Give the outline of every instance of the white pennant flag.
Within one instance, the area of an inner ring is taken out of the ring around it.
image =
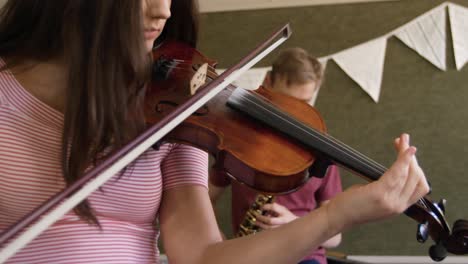
[[[340,52],[332,56],[334,60],[348,76],[354,80],[358,84],[359,84],[364,91],[369,94],[372,99],[376,102],[378,102],[380,93],[384,64],[387,40],[386,38],[379,38]]]
[[[468,8],[464,7],[451,3],[447,6],[449,7],[450,21],[452,34],[454,54],[457,70],[460,70],[468,61]]]
[[[329,57],[320,57],[322,58],[317,58],[317,59],[322,65],[322,66],[324,73],[329,59]]]
[[[315,90],[313,95],[312,96],[312,97],[307,103],[312,106],[314,106],[319,93],[320,87],[317,87],[319,88]]]
[[[438,7],[427,13],[420,16],[398,30],[394,35],[409,47],[416,51],[419,54],[440,69],[446,71],[446,14],[445,5]]]
[[[252,68],[245,72],[236,79],[232,84],[236,86],[245,89],[255,90],[256,89],[263,83],[265,78],[267,74],[271,69],[271,67],[262,67],[258,68]],[[219,74],[220,74],[226,69],[218,69],[215,71]]]

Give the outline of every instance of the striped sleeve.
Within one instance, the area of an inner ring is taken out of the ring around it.
[[[163,176],[163,189],[165,190],[184,185],[201,185],[208,188],[208,154],[202,150],[186,145],[178,144],[174,144],[169,153],[161,164],[161,168]]]
[[[0,106],[4,106],[6,104],[6,100],[4,95],[3,94],[1,87],[0,88]]]

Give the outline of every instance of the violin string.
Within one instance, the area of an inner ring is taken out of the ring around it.
[[[324,134],[317,131],[315,131],[317,135],[315,135],[309,132],[312,136],[321,141],[325,143],[329,141],[334,144],[327,144],[330,146],[336,146],[346,150],[349,152],[348,156],[353,157],[358,159],[360,158],[362,162],[367,163],[368,167],[372,168],[378,172],[381,176],[387,170],[384,166],[369,158],[333,137],[328,134],[325,138]],[[424,206],[428,209],[428,206],[422,197],[419,201]],[[309,126],[305,126],[310,130],[314,131],[315,130]],[[279,116],[283,121],[287,121],[286,118]],[[264,108],[267,112],[272,112],[265,107]],[[209,75],[206,79],[213,80]],[[302,122],[297,121],[296,123],[304,125]],[[301,129],[297,124],[292,124],[295,126]],[[268,100],[261,98],[265,103]],[[209,69],[215,71],[210,65]],[[248,100],[248,98],[243,95],[244,99]],[[238,88],[233,85],[229,85],[235,88]],[[285,116],[289,116],[282,111]],[[265,104],[271,106],[271,104],[267,103]],[[258,105],[257,103],[253,102],[253,104]],[[316,136],[320,134],[322,136]],[[256,96],[258,100],[258,98],[260,97]],[[240,89],[235,89],[238,90]],[[327,139],[329,140],[324,140]]]
[[[168,61],[167,62],[163,62],[159,67],[160,67],[167,71],[173,70],[175,69],[184,71],[189,72],[193,72],[193,69],[191,69],[187,67],[181,67],[184,66],[193,66],[192,64],[188,63],[178,63],[174,65],[174,64]],[[208,72],[212,74],[217,75],[214,68],[213,67],[209,65],[208,70]]]
[[[373,169],[377,170],[380,175],[384,174],[387,169],[383,166],[375,161],[367,157],[361,153],[355,150],[338,140],[328,135],[325,135],[311,127],[306,125],[296,119],[296,124],[291,125],[298,127],[296,128],[304,130],[304,127],[301,128],[298,124],[304,126],[309,129],[314,132],[316,132],[310,135],[325,143],[329,141],[333,143],[328,145],[332,147],[336,146],[342,148],[347,149],[351,156],[352,157],[356,157],[356,159],[359,155],[363,162],[367,162],[369,167],[374,166]],[[264,98],[244,91],[244,94],[239,93],[243,99],[250,101],[253,105],[261,106],[265,111],[270,112],[274,115],[281,119],[285,122],[292,123],[290,122],[296,118],[292,118],[287,114],[283,111],[272,105]],[[422,198],[417,201],[423,206],[427,208],[431,208],[426,204],[428,203]],[[282,113],[290,119],[287,119],[268,109],[270,107],[278,112]],[[263,101],[263,106],[255,102],[248,97],[251,97],[257,99],[261,102]],[[353,153],[356,156],[352,156]],[[308,131],[303,131],[307,133]]]
[[[308,130],[315,133],[308,133],[317,139],[325,142],[329,141],[334,144],[329,144],[330,147],[336,146],[345,149],[349,152],[352,157],[361,158],[361,162],[367,162],[368,166],[377,170],[380,175],[384,174],[386,170],[384,166],[369,158],[333,137],[329,135],[324,134],[308,126],[294,118],[289,115],[283,111],[271,105],[265,98],[254,95],[256,94],[244,93],[247,94],[252,95],[253,98],[260,99],[259,101],[263,103],[265,110],[276,115],[281,119],[286,122],[291,122],[292,125],[299,129],[305,130],[305,132],[309,132]],[[425,208],[430,208],[426,201],[420,197],[419,201]],[[285,116],[285,117],[274,113],[268,109],[269,107],[273,108]],[[346,152],[342,152],[346,154]]]
[[[386,170],[383,166],[372,160],[368,158],[359,152],[358,152],[335,138],[329,135],[322,133],[311,127],[306,125],[303,123],[292,117],[280,109],[276,108],[277,111],[280,112],[278,116],[286,122],[290,122],[295,128],[301,129],[305,132],[317,139],[321,140],[325,143],[330,143],[329,146],[339,148],[348,151],[352,156],[353,153],[355,158],[361,158],[363,161],[373,165],[377,169],[381,168],[381,172]],[[272,106],[269,102],[264,106],[270,107]],[[258,100],[263,98],[256,96]],[[348,154],[344,151],[342,151],[346,154]]]
[[[317,135],[315,135],[306,130],[312,129],[309,125],[301,128],[300,125],[304,126],[303,122],[296,121],[295,124],[291,122],[291,117],[287,115],[284,111],[277,109],[277,111],[280,111],[284,116],[289,117],[289,120],[275,113],[276,116],[286,122],[286,121],[290,123],[297,128],[301,129],[305,132],[330,146],[334,145],[327,143],[327,139],[336,146],[341,147],[341,149],[345,149],[352,154],[348,154],[349,157],[354,157],[358,158],[360,157],[362,161],[368,164],[368,166],[379,172],[376,172],[382,174],[385,172],[386,168],[374,161],[368,158],[362,154],[356,151],[345,144],[334,138],[328,135],[325,135],[315,130],[311,130]],[[264,110],[274,114],[272,111],[267,108],[272,105],[264,100],[266,99],[256,96],[254,97],[257,99],[263,99]],[[261,104],[255,102],[251,102],[259,107]],[[249,100],[249,97],[243,96],[245,100]],[[246,92],[245,94],[251,94]]]
[[[191,61],[187,60],[179,59],[169,59],[165,60],[163,59],[159,59],[164,61],[163,62],[163,65],[170,65],[174,63],[175,61],[176,65],[190,66],[194,65]],[[158,61],[157,59],[156,61]]]
[[[360,159],[361,163],[365,163],[369,168],[375,170],[378,174],[382,174],[386,170],[383,166],[372,160],[366,157],[362,154],[356,151],[334,138],[330,136],[326,136],[322,133],[317,131],[309,126],[304,125],[303,123],[298,121],[294,122],[292,118],[282,111],[276,108],[276,113],[272,111],[273,109],[270,103],[263,98],[260,99],[258,97],[246,92],[242,96],[244,99],[250,101],[254,105],[261,108],[265,111],[272,115],[272,114],[285,123],[288,123],[295,128],[300,130],[326,145],[327,147],[335,150],[342,154],[346,155],[353,160]],[[255,99],[259,99],[257,102],[256,103]],[[281,116],[282,113],[285,116]]]
[[[189,66],[193,66],[194,65],[192,61],[191,60],[179,59],[166,59],[161,66],[167,66],[171,64],[171,62],[177,62],[177,65]],[[216,70],[212,65],[208,64],[208,68],[212,73],[216,73]],[[181,69],[186,69],[183,67],[174,66],[174,68]],[[155,61],[162,59],[160,58]],[[165,59],[164,56],[163,59]]]
[[[171,63],[167,62],[169,63],[165,63],[159,66],[162,67],[166,68],[170,70],[177,69],[190,71],[192,69],[190,69],[186,67],[182,67],[178,65],[171,65]]]
[[[321,140],[322,142],[327,143],[327,141],[332,142],[328,146],[336,146],[349,152],[348,156],[353,157],[357,159],[361,159],[361,162],[367,163],[367,167],[374,169],[379,175],[383,175],[387,169],[384,166],[369,158],[333,137],[329,135],[325,135],[314,129],[309,126],[306,126],[307,130],[314,131],[316,135],[309,132],[309,134],[316,138],[317,140]],[[254,96],[264,102],[263,104],[267,106],[272,106],[264,97]],[[429,208],[425,200],[421,198],[419,201],[424,207]],[[297,124],[301,124],[304,126],[303,122],[296,121],[296,124],[291,124],[301,129]],[[276,108],[277,111],[284,113],[282,114],[290,119],[292,118],[282,111]],[[272,112],[271,110],[268,110],[268,107],[264,107],[265,111]],[[245,95],[248,92],[244,92],[243,98],[248,100]],[[278,116],[285,121],[289,121],[284,117]],[[210,65],[209,69],[215,71]],[[235,88],[238,88],[233,85],[229,85]],[[213,79],[208,76],[207,79]],[[253,102],[251,103],[258,105],[257,103]]]
[[[352,159],[357,160],[366,165],[373,170],[378,174],[382,175],[386,171],[385,167],[373,160],[369,158],[333,137],[320,132],[308,126],[294,118],[293,118],[285,112],[275,107],[264,98],[251,93],[245,91],[244,93],[236,93],[242,95],[243,99],[250,101],[254,106],[261,107],[265,111],[271,116],[272,114],[285,123],[289,123],[291,125],[295,128],[301,130],[311,136],[325,144],[330,148],[333,148],[339,152],[346,155]]]

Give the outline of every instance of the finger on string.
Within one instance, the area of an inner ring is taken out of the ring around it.
[[[408,147],[409,149],[409,135],[405,133],[403,133],[400,137],[398,141],[397,149],[399,153],[400,154],[405,152]]]
[[[416,155],[413,157],[412,164],[415,166],[419,166],[419,165]]]
[[[419,200],[429,193],[430,189],[430,188],[426,181],[420,181],[416,187],[416,188],[409,201],[409,205],[416,203]]]
[[[418,167],[413,170],[416,170],[419,178],[416,188],[411,197],[410,200],[411,203],[414,203],[422,197],[428,194],[430,190],[430,187],[426,177],[425,177],[424,173],[420,167]]]
[[[398,154],[399,150],[399,147],[398,147],[400,143],[400,137],[396,138],[394,140],[394,147]]]
[[[407,176],[406,182],[402,190],[400,195],[404,200],[409,202],[410,203],[411,203],[415,193],[418,193],[418,185],[423,179],[423,173],[419,166],[415,165],[414,163],[410,163],[408,170],[408,178]],[[414,153],[417,151],[416,148],[412,147],[408,150],[411,151],[414,149]]]
[[[409,167],[411,163],[412,156],[413,156],[416,149],[414,147],[410,147],[398,155],[397,159],[386,173],[385,179],[389,187],[396,190],[399,194],[405,184],[408,176],[409,171]]]
[[[410,165],[410,171],[411,169],[414,173],[418,173],[418,174],[420,178],[421,186],[420,184],[421,192],[424,196],[425,195],[431,190],[430,184],[426,177],[424,172],[420,166],[416,155],[413,155],[412,161]]]
[[[426,186],[423,182],[419,181],[415,187],[413,192],[409,198],[408,197],[408,201],[407,205],[408,207],[418,202],[419,201],[421,201],[428,192],[427,191],[427,184]]]

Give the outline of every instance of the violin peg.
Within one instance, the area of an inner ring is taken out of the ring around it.
[[[426,220],[426,222],[418,224],[417,231],[417,241],[421,243],[423,243],[427,240],[429,236],[428,227],[428,223]]]
[[[152,69],[152,79],[155,80],[167,80],[169,77],[172,70],[177,67],[178,63],[178,62],[164,58],[161,58],[153,62]]]
[[[460,219],[456,221],[455,221],[454,225],[453,223],[452,234],[455,234],[459,232],[463,234],[468,234],[468,221],[466,220]]]
[[[441,244],[443,243],[437,243],[437,244],[430,247],[429,252],[429,256],[430,256],[432,260],[439,262],[445,259],[447,255],[448,254],[446,248]]]
[[[446,203],[447,202],[446,199],[441,199],[437,205],[442,212],[445,213]]]

